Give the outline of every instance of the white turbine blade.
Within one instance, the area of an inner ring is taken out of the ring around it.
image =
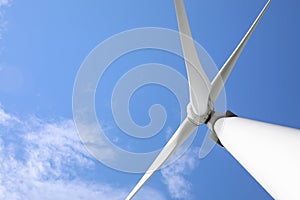
[[[208,132],[207,132],[203,140],[202,144],[200,148],[199,153],[198,155],[200,159],[204,159],[212,150],[217,143],[213,140],[212,140],[210,135],[212,134]]]
[[[235,64],[253,32],[263,15],[270,4],[272,0],[269,0],[264,7],[250,28],[244,37],[231,55],[225,63],[219,72],[213,80],[210,94],[211,98],[211,99],[214,103],[218,96],[229,76]]]
[[[171,155],[194,131],[197,127],[196,125],[195,125],[186,118],[182,123],[174,134],[168,142],[154,161],[147,171],[127,197],[126,200],[129,200],[133,198],[133,197],[146,182],[155,172],[157,170],[164,164]]]
[[[175,6],[178,25],[182,47],[184,57],[188,76],[189,84],[190,99],[191,105],[195,114],[200,115],[204,114],[207,110],[208,101],[210,88],[211,88],[211,84],[204,70],[203,69],[198,57],[198,54],[196,50],[190,29],[187,17],[183,0],[174,0]]]
[[[225,117],[216,121],[214,128],[219,139],[224,146],[241,164],[270,194],[275,199],[287,200],[300,199],[300,130],[262,122],[236,117]]]

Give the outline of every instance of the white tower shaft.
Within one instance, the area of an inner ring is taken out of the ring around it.
[[[268,191],[273,198],[283,200],[296,200],[300,199],[300,130],[262,122],[236,117],[226,117],[217,120],[214,126],[215,131],[222,144],[261,185]]]

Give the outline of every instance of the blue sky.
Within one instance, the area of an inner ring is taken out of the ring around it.
[[[177,25],[173,1],[137,1],[75,1],[20,1],[0,0],[0,31],[1,37],[0,46],[0,199],[95,199],[124,199],[142,175],[121,172],[107,167],[90,156],[80,141],[72,119],[72,91],[77,72],[82,62],[92,49],[110,36],[129,29],[145,27],[161,27],[177,30]],[[299,112],[300,93],[298,54],[300,29],[298,24],[300,19],[299,2],[295,0],[280,1],[274,0],[251,38],[226,85],[227,107],[240,116],[293,127],[300,128]],[[223,149],[217,146],[203,161],[196,158],[203,138],[204,129],[202,127],[189,150],[177,162],[154,175],[135,199],[272,199],[256,181]],[[95,98],[108,103],[97,107],[98,118],[108,124],[108,137],[123,148],[138,152],[145,152],[161,148],[180,123],[180,109],[174,96],[167,90],[156,85],[143,87],[133,95],[130,105],[130,112],[139,125],[146,125],[149,120],[147,113],[149,106],[155,103],[160,103],[165,106],[168,116],[166,123],[161,132],[150,140],[133,139],[124,135],[117,127],[108,108],[113,87],[122,74],[139,64],[154,62],[167,64],[186,76],[183,60],[166,53],[148,50],[125,55],[114,63],[103,77]],[[222,0],[203,1],[189,0],[185,2],[193,36],[207,51],[220,68],[247,30],[265,3],[261,0],[244,1]],[[101,87],[106,89],[101,93]]]

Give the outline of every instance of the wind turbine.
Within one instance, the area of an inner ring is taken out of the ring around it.
[[[183,53],[187,70],[189,85],[190,102],[187,109],[187,116],[157,157],[144,175],[126,198],[126,200],[131,200],[139,190],[146,182],[167,160],[195,130],[199,125],[206,124],[211,131],[211,138],[232,154],[241,164],[270,194],[275,199],[287,200],[300,199],[300,130],[267,123],[241,118],[229,111],[224,114],[218,113],[214,111],[214,104],[243,49],[261,18],[272,1],[268,1],[246,34],[211,83],[208,78],[202,67],[197,54],[192,37],[185,9],[183,0],[174,0]]]

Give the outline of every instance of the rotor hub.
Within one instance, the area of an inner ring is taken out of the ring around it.
[[[199,115],[195,113],[191,104],[191,103],[188,104],[187,109],[187,118],[194,124],[198,126],[207,122],[207,121],[210,117],[214,110],[213,103],[210,97],[208,100],[208,104],[207,109],[205,113],[201,115]]]

